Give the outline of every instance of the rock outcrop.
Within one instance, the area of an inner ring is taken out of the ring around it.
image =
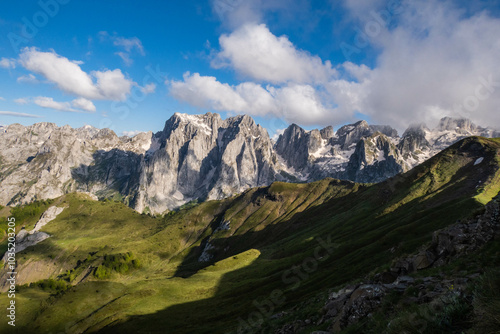
[[[50,235],[39,230],[48,223],[56,218],[65,208],[59,207],[54,206],[49,208],[48,208],[39,220],[35,225],[34,229],[28,232],[24,228],[20,230],[16,236],[16,242],[15,253],[19,253],[27,248],[35,245],[50,237]],[[7,261],[8,253],[5,253],[2,259],[6,263]]]

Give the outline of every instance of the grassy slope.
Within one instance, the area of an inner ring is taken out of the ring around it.
[[[142,262],[143,267],[123,275],[115,274],[106,281],[88,280],[57,296],[51,296],[37,288],[20,288],[18,331],[43,333],[65,331],[75,333],[100,330],[112,332],[142,332],[203,333],[226,332],[236,328],[238,316],[245,320],[256,309],[252,302],[268,297],[274,288],[283,291],[286,301],[272,312],[288,307],[362,276],[389,263],[394,257],[411,252],[430,239],[431,233],[480,209],[499,189],[499,141],[480,138],[463,140],[412,171],[376,185],[368,186],[328,179],[308,184],[275,183],[269,187],[252,189],[237,197],[221,201],[210,201],[161,219],[137,214],[120,203],[88,201],[77,195],[69,195],[58,200],[55,205],[69,206],[58,218],[42,229],[53,237],[17,255],[22,267],[26,262],[55,263],[61,272],[75,267],[93,251],[98,255],[131,252]],[[283,273],[294,265],[300,265],[313,254],[319,239],[326,240],[330,237],[335,245],[332,255],[320,262],[318,268],[307,273],[289,275],[287,279],[301,277],[299,288],[282,280]],[[209,266],[198,263],[202,243],[210,234],[216,262]],[[212,233],[220,222],[230,220],[231,230]],[[58,276],[42,270],[38,279]],[[484,162],[474,167],[474,161],[483,156]],[[6,294],[0,294],[0,305],[6,302]]]

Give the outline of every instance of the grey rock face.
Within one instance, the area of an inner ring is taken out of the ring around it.
[[[332,135],[333,129],[319,131],[313,130],[308,132],[295,125],[290,126],[279,138],[276,144],[276,152],[281,157],[283,162],[300,180],[317,180],[328,176],[358,182],[379,182],[402,172],[407,171],[428,159],[452,144],[468,136],[475,136],[494,137],[500,135],[497,131],[475,125],[468,119],[455,119],[447,117],[442,119],[437,128],[432,130],[423,124],[410,126],[399,138],[397,131],[389,126],[381,125],[369,125],[365,121],[343,126]]]
[[[151,132],[141,133],[131,138],[118,136],[109,129],[97,129],[90,126],[74,129],[68,126],[59,127],[51,123],[39,123],[27,127],[15,124],[0,128],[0,205],[19,205],[39,199],[54,198],[70,192],[84,192],[102,197],[120,199],[140,212],[163,213],[193,200],[220,199],[243,191],[248,188],[268,185],[274,181],[310,181],[331,177],[361,182],[378,182],[418,165],[443,149],[466,136],[477,135],[491,137],[499,134],[493,130],[476,126],[468,120],[444,118],[436,129],[432,130],[423,125],[409,127],[400,139],[396,130],[389,126],[371,125],[363,121],[341,127],[335,133],[331,126],[318,130],[307,131],[294,124],[284,131],[274,146],[267,132],[249,116],[238,116],[222,120],[218,114],[190,115],[176,113],[167,121],[163,130],[155,134]]]
[[[366,183],[382,181],[404,171],[400,162],[400,154],[395,144],[391,142],[389,138],[381,133],[377,132],[371,136],[360,140],[357,145],[355,151],[352,155],[346,169],[345,175],[347,179],[353,180]]]
[[[167,122],[163,131],[154,136],[160,148],[145,157],[141,165],[139,188],[134,207],[139,211],[144,210],[147,205],[152,212],[161,212],[178,206],[195,199],[220,199],[240,192],[251,187],[266,185],[276,179],[276,171],[274,167],[275,155],[267,131],[247,116],[239,116],[222,120],[219,115],[210,113],[203,115],[188,115],[176,114]]]
[[[137,136],[132,139],[126,138],[119,138],[110,130],[106,129],[100,130],[87,126],[77,129],[73,129],[68,126],[58,127],[51,123],[40,123],[26,127],[16,124],[10,125],[0,132],[0,203],[11,205],[23,204],[38,199],[54,198],[69,192],[80,191],[88,191],[93,193],[109,188],[111,179],[116,175],[112,174],[116,169],[127,168],[134,164],[127,159],[120,165],[117,155],[144,154],[150,146],[152,132],[147,135]],[[109,170],[104,169],[107,165]]]
[[[276,152],[283,160],[287,167],[291,169],[300,180],[316,180],[329,177],[354,180],[362,182],[375,182],[394,175],[401,171],[401,168],[395,167],[390,163],[376,163],[381,148],[374,147],[372,152],[360,142],[377,133],[389,143],[391,138],[397,138],[397,131],[388,126],[370,125],[365,121],[360,121],[354,124],[342,126],[335,134],[332,127],[328,127],[321,130],[314,130],[307,132],[296,125],[290,126],[279,138],[276,144]],[[386,146],[387,157],[381,155],[380,159],[395,160],[389,157],[394,150]],[[375,163],[379,171],[369,168],[363,172],[359,171],[366,166],[371,166]],[[382,171],[386,166],[390,166],[390,172]],[[371,179],[371,174],[381,174]]]
[[[306,168],[309,154],[309,134],[303,129],[296,124],[292,124],[286,129],[282,135],[280,135],[275,147],[277,153],[281,156],[288,165],[298,169]]]
[[[425,125],[421,124],[415,126],[411,126],[406,130],[401,139],[398,145],[398,149],[402,152],[403,157],[407,158],[415,152],[430,149],[431,145],[429,143],[426,138],[426,131],[431,132]]]

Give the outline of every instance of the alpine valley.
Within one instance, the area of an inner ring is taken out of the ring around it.
[[[500,329],[500,149],[500,132],[476,125],[465,119],[443,118],[434,130],[422,124],[409,127],[401,136],[390,126],[370,125],[363,121],[341,127],[307,131],[292,123],[275,141],[247,115],[223,119],[217,114],[198,115],[174,114],[159,133],[142,133],[132,137],[119,137],[109,129],[58,127],[47,122],[26,126],[15,124],[0,128],[0,255],[4,253],[0,273],[0,305],[11,305],[9,293],[15,293],[16,327],[0,320],[0,333],[271,333],[280,334],[375,333],[497,333]],[[10,249],[8,234],[9,217],[16,218],[15,256]],[[13,271],[16,276],[16,285],[11,287]]]

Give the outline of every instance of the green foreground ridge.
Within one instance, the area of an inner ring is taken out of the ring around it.
[[[6,231],[7,217],[14,216],[20,229],[30,232],[47,208],[57,206],[65,210],[39,230],[51,236],[17,254],[16,328],[8,325],[4,314],[0,323],[0,333],[401,333],[500,333],[500,248],[498,198],[500,187],[500,140],[471,137],[457,143],[409,172],[374,185],[327,179],[307,184],[274,183],[268,187],[255,188],[226,200],[198,203],[160,217],[138,213],[117,201],[95,201],[83,194],[69,194],[54,200],[38,202],[21,207],[0,209],[0,228]],[[3,311],[10,301],[6,292],[7,269],[2,264],[0,304]],[[0,253],[8,249],[5,231],[3,236]]]

